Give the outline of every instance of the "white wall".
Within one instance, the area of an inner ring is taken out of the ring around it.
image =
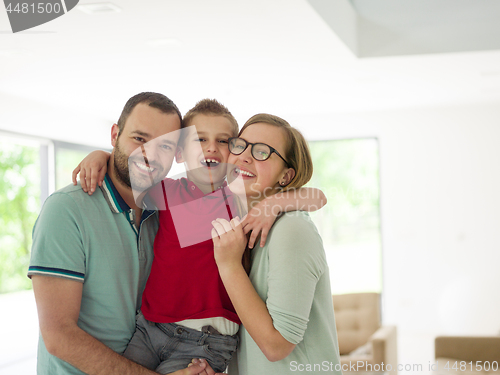
[[[101,116],[97,116],[87,109],[85,103],[79,103],[76,99],[74,104],[78,109],[50,105],[43,102],[19,97],[0,92],[0,130],[39,137],[45,139],[51,139],[73,143],[78,143],[94,147],[111,148],[111,129],[114,119],[107,119]],[[115,108],[118,116],[123,108]]]
[[[307,139],[346,138],[368,136],[377,136],[380,142],[381,186],[381,202],[384,278],[384,322],[394,324],[403,330],[431,332],[435,334],[500,334],[500,234],[500,105],[492,104],[379,112],[288,117],[291,123],[302,128]]]

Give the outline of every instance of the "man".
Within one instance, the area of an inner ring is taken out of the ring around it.
[[[181,127],[181,115],[174,103],[164,95],[153,93],[141,93],[128,100],[117,124],[113,125],[111,134],[113,149],[104,183],[91,197],[78,186],[68,186],[52,194],[46,201],[33,230],[33,247],[28,275],[32,280],[39,317],[40,334],[37,371],[39,375],[78,374],[157,374],[121,356],[135,329],[135,315],[140,306],[141,296],[151,267],[153,242],[158,226],[157,213],[144,210],[136,204],[131,186],[131,178],[139,184],[145,174],[161,179],[169,170],[175,154],[178,131]],[[174,374],[214,374],[205,361],[197,361],[194,365]],[[135,158],[129,169],[128,157],[139,146],[147,158]],[[144,150],[152,145],[153,149]]]

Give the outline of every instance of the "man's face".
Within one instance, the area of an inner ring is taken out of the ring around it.
[[[115,174],[122,183],[136,191],[143,191],[162,180],[168,173],[175,155],[176,147],[180,132],[180,119],[176,113],[164,113],[141,102],[132,111],[127,119],[122,132],[118,136],[118,129],[116,124],[113,128],[112,137],[112,144],[115,148],[113,152]]]

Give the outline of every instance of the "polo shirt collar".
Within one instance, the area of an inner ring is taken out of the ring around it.
[[[112,212],[116,213],[120,213],[126,211],[130,211],[130,208],[127,203],[126,203],[118,192],[111,179],[107,172],[104,179],[104,183],[100,187],[109,206]]]

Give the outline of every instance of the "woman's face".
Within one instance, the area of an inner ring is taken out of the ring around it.
[[[274,153],[265,161],[259,161],[254,159],[251,154],[251,145],[249,145],[241,155],[230,154],[228,160],[229,168],[227,177],[232,191],[236,194],[241,195],[245,195],[249,201],[260,201],[267,196],[274,194],[279,191],[280,182],[287,184],[290,180],[288,171],[290,170],[279,156]],[[256,123],[247,127],[239,137],[250,143],[264,143],[276,149],[282,156],[286,155],[286,136],[284,130],[278,127],[264,123]],[[231,184],[237,177],[239,182]],[[237,191],[243,189],[243,185],[245,191]]]

